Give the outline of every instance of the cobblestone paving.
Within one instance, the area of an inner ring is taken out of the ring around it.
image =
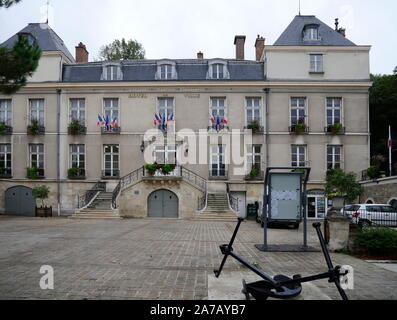
[[[208,274],[212,274],[213,269],[218,267],[222,257],[218,245],[229,242],[235,224],[228,222],[207,222],[166,219],[86,220],[75,220],[63,218],[41,219],[0,216],[0,299],[189,299],[208,299]],[[234,249],[251,262],[258,264],[265,271],[272,275],[282,273],[289,275],[298,273],[305,275],[327,271],[321,253],[266,253],[258,251],[253,245],[263,242],[263,230],[252,220],[243,223],[235,243]],[[355,272],[355,290],[347,292],[351,299],[397,299],[397,274],[361,260],[343,254],[333,254],[334,263],[352,265]],[[302,231],[284,229],[271,229],[269,233],[269,244],[297,244],[302,242]],[[39,286],[41,275],[38,271],[42,265],[51,265],[54,269],[54,290],[41,290]],[[313,283],[331,298],[339,299],[336,289],[324,279]],[[228,259],[225,268],[225,276],[229,272],[246,272],[245,268],[232,259]],[[315,233],[309,228],[309,245],[318,247]]]

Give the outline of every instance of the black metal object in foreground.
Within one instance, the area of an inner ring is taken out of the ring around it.
[[[221,251],[224,256],[219,269],[213,271],[217,279],[221,273],[225,263],[229,255],[231,256],[258,275],[264,280],[246,284],[244,280],[242,292],[246,295],[248,301],[250,293],[256,300],[265,300],[269,297],[280,299],[288,299],[297,296],[301,293],[302,289],[301,283],[322,279],[328,279],[328,282],[333,282],[336,286],[343,300],[348,300],[347,296],[340,284],[340,277],[346,275],[347,273],[342,274],[340,271],[341,267],[339,266],[334,267],[327,249],[325,243],[321,230],[321,223],[314,223],[313,226],[316,230],[320,243],[328,268],[328,272],[306,277],[303,277],[298,274],[290,278],[284,275],[277,275],[273,278],[254,266],[243,258],[234,253],[232,246],[242,221],[245,220],[242,218],[238,218],[238,222],[229,244],[221,245],[220,247]]]

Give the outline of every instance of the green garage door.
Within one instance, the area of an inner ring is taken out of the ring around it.
[[[24,186],[16,186],[8,189],[5,193],[5,213],[11,215],[31,216],[35,216],[35,209],[36,203],[35,199],[32,194],[32,189]]]
[[[178,218],[178,197],[172,192],[168,190],[158,190],[150,194],[148,198],[148,217],[152,217]]]

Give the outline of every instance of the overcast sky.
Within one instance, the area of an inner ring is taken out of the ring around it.
[[[198,51],[202,51],[205,58],[235,58],[234,35],[246,35],[245,58],[255,60],[254,44],[257,33],[266,38],[266,44],[273,44],[298,12],[299,0],[111,0],[50,0],[49,24],[65,42],[70,51],[74,56],[75,47],[80,41],[87,45],[91,61],[97,58],[100,47],[122,37],[139,41],[146,50],[146,57],[150,59],[171,58],[195,58]],[[397,0],[301,0],[301,14],[306,15],[315,15],[329,26],[334,27],[334,18],[339,17],[341,27],[347,27],[347,38],[359,45],[372,45],[371,56],[371,73],[391,74],[397,63],[397,18]],[[23,0],[9,9],[0,9],[0,44],[31,22],[46,22],[46,0]]]

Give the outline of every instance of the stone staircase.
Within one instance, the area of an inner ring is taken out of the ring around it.
[[[207,206],[203,211],[199,212],[194,216],[192,220],[199,221],[233,221],[233,222],[237,221],[237,214],[230,209],[229,201],[228,200],[227,193],[207,193]]]
[[[96,198],[85,208],[81,210],[76,211],[70,218],[84,219],[119,219],[121,218],[117,211],[112,209],[112,192],[100,192]]]

